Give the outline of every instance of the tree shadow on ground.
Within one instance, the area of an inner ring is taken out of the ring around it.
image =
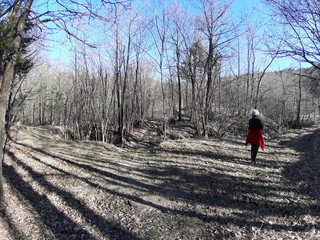
[[[285,167],[283,171],[283,176],[291,183],[296,186],[295,189],[297,192],[306,196],[315,201],[317,204],[310,206],[305,206],[307,212],[312,215],[320,215],[320,129],[316,130],[310,130],[302,135],[296,138],[292,138],[288,140],[280,142],[280,145],[285,146],[291,148],[300,153],[300,159],[299,161]]]
[[[10,240],[20,240],[24,239],[18,236],[24,236],[24,235],[17,227],[12,221],[11,217],[10,219],[10,214],[8,214],[7,210],[7,206],[5,206],[5,208],[0,210],[0,227],[5,228],[4,231],[2,228],[1,231],[1,236],[3,239]]]
[[[240,227],[253,226],[267,229],[271,227],[261,221],[253,220],[255,215],[265,216],[276,215],[279,213],[286,214],[292,214],[293,209],[288,207],[286,203],[263,200],[248,196],[254,193],[260,196],[275,192],[279,189],[271,183],[266,183],[245,177],[237,176],[227,170],[225,172],[217,166],[210,166],[219,172],[204,172],[187,163],[183,165],[179,166],[172,165],[168,166],[163,166],[159,165],[155,168],[135,169],[136,172],[140,172],[152,179],[158,179],[160,183],[156,184],[141,181],[108,171],[88,164],[81,161],[75,161],[61,157],[40,149],[33,148],[31,149],[73,166],[94,174],[109,178],[116,184],[123,187],[128,185],[147,194],[155,194],[177,201],[182,201],[192,204],[200,204],[204,206],[219,207],[245,211],[250,216],[218,216],[214,214],[208,214],[199,212],[195,210],[176,209],[144,200],[142,198],[108,189],[100,186],[87,179],[83,178],[82,181],[94,187],[99,187],[110,193],[129,200],[153,207],[163,212],[177,215],[197,218],[205,222],[218,222],[222,224],[234,223]],[[183,151],[173,151],[169,154],[196,156],[219,159],[226,161],[233,157],[232,161],[236,164],[241,164],[240,160],[234,156],[214,155],[201,152],[187,152]],[[69,193],[55,187],[46,182],[40,181],[43,186],[63,197],[70,203],[78,200]],[[272,229],[302,231],[305,227],[297,225],[293,228],[290,226],[278,224],[274,224]],[[94,215],[98,226],[101,224],[111,224],[106,222],[96,213],[89,213]],[[20,162],[35,179],[42,179],[32,169]],[[79,201],[77,207],[84,215],[88,214],[89,210]],[[290,192],[292,189],[284,187],[283,191]],[[30,146],[25,145],[23,146],[31,148]],[[58,169],[61,173],[64,170]],[[133,236],[127,236],[128,239]],[[34,159],[40,161],[41,159]]]
[[[53,236],[47,236],[47,237],[61,240],[68,239],[74,239],[99,240],[93,236],[85,229],[73,220],[61,210],[51,203],[50,199],[45,195],[41,194],[33,189],[29,182],[24,180],[24,179],[15,169],[12,165],[4,163],[3,165],[4,177],[6,181],[22,198],[28,202],[44,225],[49,229]],[[7,151],[7,155],[20,167],[24,169],[33,180],[46,189],[46,191],[57,194],[60,197],[64,199],[66,204],[71,208],[75,208],[80,214],[84,216],[86,220],[92,222],[104,235],[104,236],[119,240],[125,239],[136,240],[140,239],[133,234],[113,223],[106,220],[96,212],[94,212],[89,208],[83,202],[68,191],[58,188],[45,179],[46,176],[38,172],[28,165],[11,151]],[[12,222],[10,225],[14,225]]]
[[[275,223],[271,225],[263,221],[263,217],[274,216],[281,214],[288,216],[293,215],[296,209],[285,202],[270,200],[269,196],[275,195],[277,200],[283,198],[277,193],[280,187],[272,181],[254,177],[237,175],[232,168],[227,169],[210,161],[214,159],[222,165],[223,163],[241,165],[245,168],[249,167],[247,162],[240,157],[231,154],[225,155],[204,151],[172,150],[156,149],[166,153],[165,157],[154,155],[142,154],[135,160],[128,155],[123,154],[124,161],[134,163],[128,171],[139,173],[143,179],[137,179],[123,171],[114,172],[119,167],[118,163],[108,162],[108,166],[102,167],[106,159],[91,159],[87,156],[83,159],[71,157],[71,149],[66,149],[65,157],[53,152],[29,145],[16,142],[17,146],[26,148],[43,156],[48,156],[54,160],[82,170],[99,179],[100,183],[96,182],[89,178],[73,174],[51,163],[42,161],[41,157],[29,155],[33,160],[45,165],[59,174],[68,175],[73,177],[93,188],[98,188],[109,194],[159,210],[163,214],[168,214],[183,217],[195,218],[205,223],[217,223],[221,225],[227,225],[231,223],[241,228],[252,227],[268,230],[272,229],[277,230],[303,231],[309,224],[291,226],[285,223]],[[92,223],[102,232],[113,239],[139,239],[128,231],[114,223],[107,221],[98,213],[91,210],[75,196],[66,190],[60,189],[45,179],[46,175],[37,172],[29,166],[27,162],[12,153],[9,153],[12,158],[21,167],[25,169],[32,178],[49,191],[58,195],[64,199],[67,205],[78,210],[81,215]],[[42,197],[30,187],[15,171],[11,166],[5,165],[6,179],[12,185],[25,197],[40,215],[48,207],[57,217],[59,223],[65,219],[70,222],[70,229],[78,229],[79,225],[60,212],[46,197],[44,206],[39,207],[34,201]],[[157,195],[169,200],[185,204],[183,208],[178,208],[159,202],[144,199],[141,195]],[[136,190],[137,194],[125,193],[116,189],[110,189],[101,183],[107,181],[121,188],[128,188]],[[51,229],[58,240],[61,233],[44,217],[40,219]],[[231,212],[228,216],[219,214],[214,210],[210,213],[207,209],[227,209]],[[273,167],[274,163],[270,161],[254,169],[258,172],[266,166]],[[291,186],[285,187],[281,186],[281,192],[292,192]],[[191,157],[195,162],[184,162],[183,158]],[[202,158],[209,163],[197,162],[197,157]],[[93,238],[83,228],[83,233],[88,235],[88,240]],[[106,153],[101,152],[101,156]],[[196,208],[200,206],[201,210]]]

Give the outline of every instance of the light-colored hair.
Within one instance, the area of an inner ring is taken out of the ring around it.
[[[253,109],[252,112],[252,116],[259,116],[260,113],[259,112],[257,109]]]

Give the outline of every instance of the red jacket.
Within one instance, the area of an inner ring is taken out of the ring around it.
[[[248,134],[246,140],[246,144],[248,144],[248,143],[260,146],[263,151],[264,149],[264,140],[262,134],[262,130],[250,129],[249,128]]]

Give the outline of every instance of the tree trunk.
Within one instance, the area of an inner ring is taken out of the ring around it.
[[[214,62],[214,46],[212,37],[210,36],[209,40],[209,44],[208,55],[206,66],[207,76],[207,84],[206,89],[205,104],[204,121],[203,126],[204,136],[207,137],[208,135],[207,127],[209,118],[209,102],[211,91],[212,84],[213,80],[213,75],[212,77]]]
[[[301,125],[300,120],[301,107],[302,97],[302,86],[301,79],[302,81],[301,72],[301,68],[300,66],[300,71],[298,83],[298,96],[297,107],[296,124],[296,128],[300,128],[300,123]]]
[[[180,67],[180,50],[178,46],[176,48],[177,66],[176,64],[177,71],[178,87],[178,120],[181,121],[182,121],[182,95],[181,84]]]
[[[13,43],[15,47],[15,51],[7,60],[4,70],[0,79],[2,79],[0,93],[0,211],[4,206],[4,200],[3,177],[3,165],[4,147],[6,132],[5,134],[6,118],[6,112],[11,84],[13,80],[14,76],[14,69],[16,62],[18,50],[20,46],[22,38],[22,32],[24,31],[26,23],[30,10],[33,0],[26,0],[25,4],[21,1],[15,2],[15,5],[11,11],[8,16],[18,17],[19,19],[17,25],[15,36]],[[20,17],[15,15],[20,12],[22,9]]]
[[[1,87],[0,92],[0,156],[1,160],[0,169],[0,209],[2,209],[4,203],[4,199],[3,180],[2,182],[3,174],[3,170],[2,165],[3,167],[4,146],[6,135],[5,129],[6,123],[6,112],[9,95],[10,87],[14,74],[14,61],[8,61],[5,68],[3,75]]]
[[[131,16],[131,12],[130,15],[130,20],[128,30],[128,36],[127,49],[127,53],[125,63],[124,77],[121,97],[121,110],[120,108],[121,114],[121,127],[120,132],[121,144],[123,141],[124,137],[126,128],[128,128],[128,126],[125,126],[126,121],[128,117],[128,114],[125,114],[126,103],[127,87],[128,82],[129,66],[130,55],[131,47],[131,23],[132,25]],[[129,129],[126,130],[129,131]]]

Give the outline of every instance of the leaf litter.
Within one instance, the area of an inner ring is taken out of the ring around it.
[[[265,152],[259,152],[257,165],[250,165],[250,148],[244,146],[244,139],[238,137],[221,140],[188,138],[185,134],[174,133],[177,139],[160,142],[156,134],[141,130],[128,144],[127,148],[119,148],[111,144],[92,142],[72,142],[63,140],[49,128],[41,127],[24,127],[19,130],[12,131],[12,139],[8,147],[3,169],[7,206],[0,222],[0,233],[3,240],[78,239],[90,240],[141,239],[204,239],[309,239],[313,240],[320,239],[320,188],[319,184],[320,168],[319,152],[320,132],[317,128],[292,131],[277,140],[267,140]],[[143,140],[145,144],[138,144]]]

